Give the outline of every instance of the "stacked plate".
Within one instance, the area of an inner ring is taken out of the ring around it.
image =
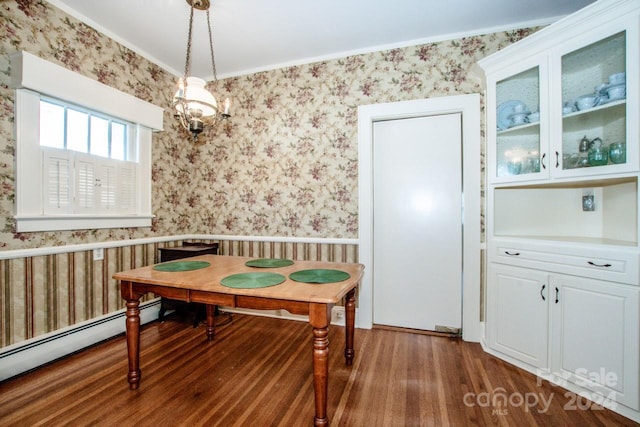
[[[497,121],[497,126],[498,130],[504,130],[514,126],[522,125],[528,123],[528,115],[531,114],[527,106],[523,102],[516,100],[511,100],[500,104],[497,109],[496,115]]]
[[[596,94],[601,98],[599,105],[624,99],[626,98],[626,73],[622,72],[610,75],[608,79],[608,83],[603,83],[595,87]]]

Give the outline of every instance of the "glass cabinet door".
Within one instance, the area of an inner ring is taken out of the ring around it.
[[[496,128],[495,177],[511,180],[530,179],[535,174],[539,174],[542,168],[546,168],[544,162],[545,150],[541,150],[540,113],[540,67],[536,66],[520,73],[496,82]]]
[[[581,48],[565,54],[561,56],[562,118],[562,146],[553,150],[554,173],[558,172],[567,175],[596,174],[607,173],[609,169],[624,169],[627,162],[626,131],[626,35],[623,31]]]

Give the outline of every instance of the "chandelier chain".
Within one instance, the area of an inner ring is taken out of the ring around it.
[[[209,9],[207,9],[206,12],[207,20],[207,24],[209,39],[210,51],[212,66],[214,80],[217,84],[217,77],[215,61],[214,56],[213,42],[212,35],[212,30],[211,26]]]
[[[189,75],[190,69],[190,61],[192,42],[192,37],[193,19],[194,9],[193,4],[191,4],[190,11],[188,38],[186,56],[185,65],[184,78],[186,84],[186,79]]]

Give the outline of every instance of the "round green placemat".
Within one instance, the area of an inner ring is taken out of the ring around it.
[[[222,285],[233,288],[260,288],[274,286],[286,281],[286,277],[280,274],[272,273],[241,273],[228,276],[221,280]]]
[[[244,264],[247,266],[253,267],[268,268],[272,268],[289,266],[295,263],[291,260],[283,259],[263,258],[265,259],[256,259],[248,261]]]
[[[309,283],[330,283],[343,281],[349,278],[351,276],[344,271],[327,269],[310,269],[308,270],[303,270],[295,272],[289,275],[290,279],[295,281]]]
[[[174,262],[171,262],[159,264],[154,266],[153,269],[158,271],[173,272],[186,271],[202,269],[210,266],[210,263],[205,261],[178,261]]]

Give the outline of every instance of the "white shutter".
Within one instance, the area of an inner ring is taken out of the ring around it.
[[[100,165],[99,166],[100,173],[98,179],[99,190],[100,210],[102,214],[107,212],[112,213],[116,211],[116,169],[116,165],[111,162],[102,160],[104,161],[99,161]]]
[[[43,194],[44,198],[44,214],[60,214],[71,213],[71,176],[70,169],[71,163],[68,151],[48,148],[42,148],[44,172],[43,176],[45,181],[43,185],[44,190]]]
[[[76,186],[76,213],[94,213],[96,209],[96,165],[93,157],[76,153],[75,160]]]
[[[131,162],[122,162],[118,167],[118,178],[116,196],[118,211],[123,214],[135,214],[136,174],[136,164]]]
[[[93,213],[100,215],[129,214],[135,214],[136,180],[136,163],[116,160],[75,152],[76,180],[76,213],[84,214]]]

